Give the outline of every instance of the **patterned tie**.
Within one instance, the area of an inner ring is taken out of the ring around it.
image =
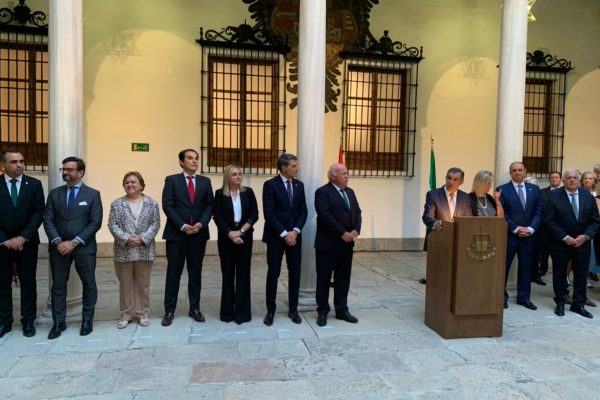
[[[286,183],[286,190],[289,202],[290,202],[291,205],[293,201],[293,194],[291,184],[291,180],[287,180]]]
[[[348,198],[344,189],[340,189],[340,191],[342,195],[345,205],[346,209],[349,210],[350,210],[350,203]]]
[[[518,196],[522,205],[523,209],[527,208],[526,207],[525,194],[524,196],[523,186],[524,185],[521,184],[517,185],[518,191]]]
[[[72,187],[68,190],[70,190],[67,203],[67,207],[69,211],[73,208],[75,201],[75,187]]]
[[[578,214],[579,214],[578,210],[578,206],[576,200],[576,198],[577,192],[573,193],[568,194],[571,196],[571,203],[576,219],[578,219]]]
[[[454,214],[455,212],[456,202],[455,198],[456,194],[455,193],[451,193],[450,195],[450,199],[449,203],[450,209],[451,218],[453,221]]]
[[[187,176],[188,182],[187,186],[190,199],[191,203],[193,204],[195,200],[195,190],[192,176]]]
[[[16,183],[17,183],[17,179],[14,179],[14,178],[10,180],[11,184],[11,196],[13,204],[16,208],[18,196],[17,186]]]

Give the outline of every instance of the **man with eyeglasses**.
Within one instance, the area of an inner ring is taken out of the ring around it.
[[[89,335],[93,330],[93,319],[97,296],[97,290],[95,278],[96,256],[97,247],[95,235],[101,226],[103,213],[100,192],[82,183],[86,166],[82,159],[75,157],[68,157],[63,160],[63,166],[60,170],[66,185],[54,189],[49,192],[44,217],[44,227],[49,240],[49,254],[52,278],[51,299],[53,326],[48,335],[48,339],[56,339],[66,328],[66,308],[67,286],[71,264],[75,262],[75,267],[83,285],[81,336]]]
[[[37,179],[24,175],[25,160],[22,154],[16,150],[7,150],[1,158],[4,166],[4,175],[1,179],[0,190],[0,338],[12,329],[13,315],[12,288],[12,270],[15,263],[20,282],[21,308],[21,320],[23,335],[31,338],[36,332],[34,325],[37,307],[37,294],[36,277],[37,259],[39,240],[38,229],[42,222],[44,207],[44,195],[41,182]]]

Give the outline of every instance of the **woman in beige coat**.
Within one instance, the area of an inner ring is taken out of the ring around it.
[[[115,239],[114,244],[114,261],[116,273],[120,284],[119,288],[121,316],[116,326],[120,329],[127,327],[135,315],[140,325],[146,327],[149,323],[149,290],[151,270],[155,254],[155,238],[160,226],[160,216],[157,202],[142,193],[145,186],[144,180],[140,173],[135,171],[126,173],[123,179],[123,185],[126,195],[117,199],[112,202],[109,217],[108,228]]]

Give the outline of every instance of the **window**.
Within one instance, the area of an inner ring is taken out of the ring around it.
[[[242,168],[244,173],[257,174],[276,174],[276,158],[285,150],[286,63],[285,56],[290,50],[285,39],[243,24],[237,27],[227,27],[219,32],[214,30],[200,31],[200,37],[197,41],[202,48],[201,91],[202,95],[201,122],[202,129],[201,142],[201,172],[206,173],[220,173],[227,164],[236,164]]]
[[[279,117],[277,105],[279,93],[278,88],[278,78],[279,68],[277,60],[261,60],[215,57],[209,56],[208,68],[207,131],[207,164],[209,168],[222,167],[234,163],[251,170],[263,170],[273,168],[279,152],[280,138],[278,133]]]
[[[383,70],[353,66],[349,66],[347,74],[347,93],[345,117],[345,139],[346,146],[345,161],[349,169],[356,170],[397,171],[402,171],[403,138],[405,133],[404,109],[406,84],[405,71]]]
[[[20,151],[25,157],[27,170],[47,171],[48,157],[48,62],[47,35],[42,28],[37,29],[38,33],[30,33],[35,30],[16,31],[5,26],[0,29],[0,145],[1,149],[14,148]]]
[[[344,62],[344,68],[341,142],[349,175],[367,177],[414,177],[416,99],[417,95],[418,63],[422,59],[420,51],[410,56],[387,54],[372,54],[356,52],[341,52]]]
[[[525,92],[524,124],[523,141],[523,161],[527,168],[529,174],[538,178],[546,178],[550,172],[562,169],[564,129],[566,81],[566,75],[570,69],[570,63],[565,60],[559,60],[551,55],[545,54],[538,50],[533,53],[528,53]]]

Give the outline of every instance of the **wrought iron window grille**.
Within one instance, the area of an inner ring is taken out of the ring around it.
[[[253,28],[246,24],[235,27],[229,26],[220,31],[200,29],[200,38],[196,42],[202,47],[201,66],[201,173],[221,173],[227,164],[238,164],[245,174],[270,175],[277,173],[276,160],[279,154],[285,152],[285,123],[286,87],[287,81],[285,55],[290,51],[286,38],[269,34],[265,29]]]
[[[355,43],[348,46],[339,54],[343,61],[343,92],[341,142],[349,175],[363,177],[414,177],[418,72],[418,66],[423,57],[423,48],[412,47],[400,42],[393,41],[388,34],[386,30],[379,41],[366,34],[361,46]]]
[[[5,7],[0,9],[0,149],[14,148],[24,155],[27,171],[46,171],[48,162],[48,32],[46,14],[40,11],[32,11],[22,0],[12,9]]]
[[[537,50],[527,54],[526,63],[526,75],[524,121],[523,146],[523,161],[527,168],[529,175],[538,178],[547,178],[552,171],[561,171],[563,160],[564,127],[567,75],[572,68],[571,62],[541,50]]]

